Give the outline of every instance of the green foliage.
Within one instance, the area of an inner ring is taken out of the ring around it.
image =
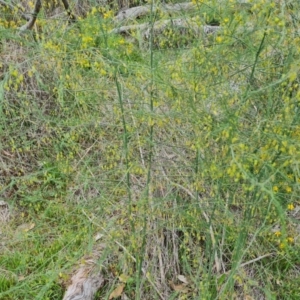
[[[114,26],[113,12],[94,6],[85,18],[72,25],[56,20],[40,20],[43,32],[37,32],[37,43],[30,37],[2,42],[0,62],[0,153],[4,171],[0,171],[0,197],[7,201],[13,211],[10,221],[0,234],[4,236],[4,250],[0,253],[0,299],[62,299],[70,268],[85,254],[90,254],[98,242],[92,236],[101,233],[106,245],[97,261],[109,283],[99,291],[99,295],[108,298],[120,275],[125,274],[128,278],[124,291],[130,299],[154,299],[159,291],[172,299],[200,299],[262,298],[296,299],[299,294],[299,210],[300,119],[299,114],[299,37],[297,31],[299,4],[289,5],[266,0],[253,0],[244,6],[238,1],[195,1],[197,9],[184,17],[193,17],[198,27],[208,24],[221,25],[215,34],[204,35],[170,26],[152,39],[147,49],[142,41],[142,48],[131,42],[138,39],[137,33],[130,39],[110,33]],[[17,228],[24,223],[35,224],[24,233]],[[189,281],[185,286],[177,277],[180,273]],[[151,20],[168,17],[156,14]]]

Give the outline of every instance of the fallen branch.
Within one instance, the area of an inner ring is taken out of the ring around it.
[[[183,2],[185,3],[169,4],[165,4],[158,6],[154,6],[148,5],[133,7],[125,10],[121,10],[115,17],[115,21],[132,20],[149,14],[152,12],[159,11],[170,14],[175,13],[182,11],[186,12],[192,10],[196,8],[195,4],[191,2]]]
[[[159,21],[156,22],[152,25],[148,23],[138,24],[140,25],[135,25],[121,26],[120,28],[116,28],[111,31],[111,33],[122,34],[129,34],[134,31],[140,31],[142,34],[142,38],[149,39],[152,29],[154,33],[160,33],[170,25],[174,28],[189,30],[193,30],[193,33],[198,34],[202,33],[207,34],[213,33],[217,31],[222,27],[216,26],[206,25],[202,26],[197,23],[193,18],[189,19],[185,18],[178,18],[178,19]]]

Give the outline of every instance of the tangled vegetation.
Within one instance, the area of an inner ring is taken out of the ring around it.
[[[299,79],[300,51],[300,4],[294,1],[248,0],[194,0],[197,9],[183,16],[201,25],[219,25],[219,30],[213,34],[201,35],[172,27],[172,23],[161,32],[145,41],[138,31],[131,33],[130,37],[111,33],[116,26],[112,6],[88,6],[88,12],[71,25],[62,18],[47,18],[47,8],[42,13],[33,32],[19,34],[16,30],[22,23],[12,12],[0,7],[5,18],[0,20],[0,192],[0,212],[4,204],[9,206],[9,218],[0,218],[0,298],[5,300],[26,299],[62,299],[75,265],[99,249],[96,264],[105,280],[95,299],[191,299],[298,299],[300,295],[299,257],[300,175],[299,169],[300,155]],[[168,15],[156,10],[149,16],[133,22],[152,22],[168,19]]]

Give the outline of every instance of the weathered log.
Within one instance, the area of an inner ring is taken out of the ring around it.
[[[103,286],[104,282],[104,278],[99,267],[97,263],[105,246],[104,244],[97,245],[89,256],[86,256],[81,259],[82,263],[76,267],[70,282],[64,295],[63,300],[93,300],[98,290]]]
[[[82,267],[73,275],[71,284],[68,288],[63,298],[63,300],[93,300],[95,295],[99,289],[100,289],[104,282],[104,278],[100,272],[92,275],[88,273],[84,267]]]
[[[197,23],[194,18],[177,18],[179,19],[166,20],[154,22],[154,24],[145,23],[137,25],[122,26],[118,28],[113,29],[110,33],[123,34],[129,34],[134,31],[140,31],[142,34],[142,38],[149,39],[151,32],[158,33],[162,32],[164,29],[171,25],[174,28],[184,29],[191,30],[196,34],[204,33],[205,34],[215,33],[217,31],[222,27],[216,26],[206,25],[202,26]]]
[[[157,6],[146,5],[142,6],[133,7],[125,10],[121,10],[115,17],[115,21],[132,20],[150,14],[151,12],[159,10],[166,13],[171,14],[181,12],[186,12],[192,10],[196,8],[195,4],[191,2],[183,2],[185,3],[169,4],[164,4]]]

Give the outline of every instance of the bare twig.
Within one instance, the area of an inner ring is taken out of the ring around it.
[[[270,253],[263,255],[251,260],[241,264],[240,267],[244,267],[248,265],[263,259],[267,257],[273,256],[276,254],[274,253]]]
[[[267,253],[269,254],[262,255],[256,258],[249,261],[243,263],[238,266],[240,267],[244,267],[251,264],[261,260],[267,257],[271,257],[277,254],[275,253]],[[223,274],[228,274],[233,270],[231,269],[227,271]]]

